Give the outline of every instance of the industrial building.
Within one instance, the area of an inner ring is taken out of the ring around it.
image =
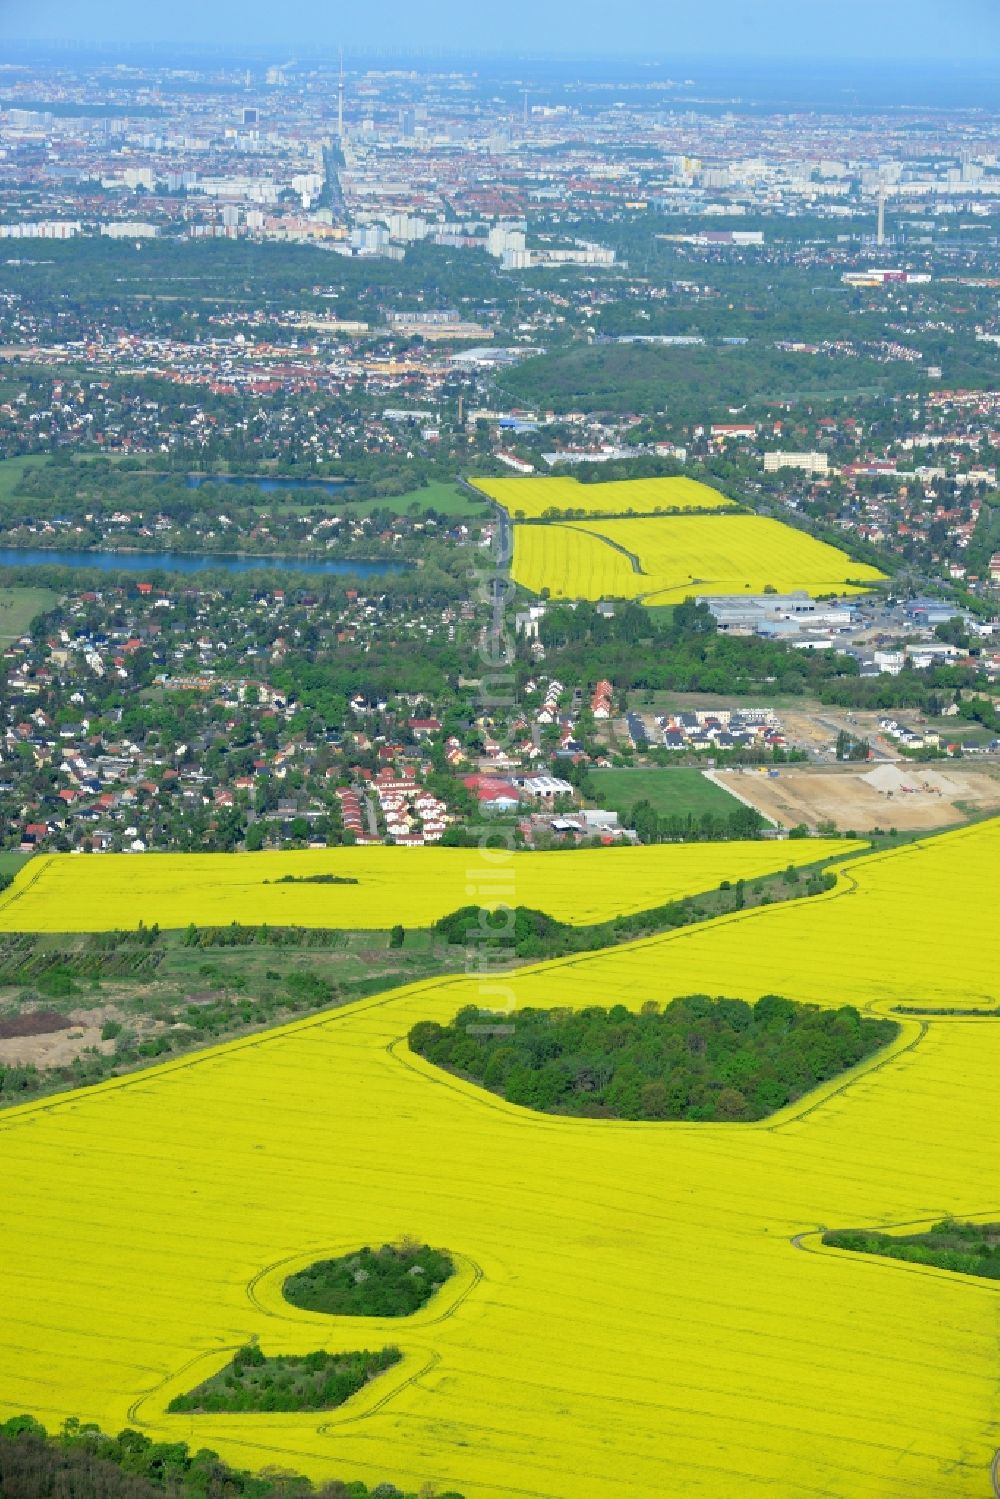
[[[849,630],[854,622],[854,610],[850,604],[840,601],[819,601],[804,593],[796,593],[788,595],[770,594],[725,596],[699,596],[696,602],[706,604],[716,621],[719,633],[739,635],[758,635],[776,638],[791,639],[819,630],[827,633]]]

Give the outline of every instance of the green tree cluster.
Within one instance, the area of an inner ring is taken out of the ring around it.
[[[285,1298],[299,1309],[340,1316],[406,1317],[421,1309],[454,1273],[454,1263],[446,1252],[407,1240],[397,1244],[384,1245],[377,1249],[365,1247],[355,1253],[317,1262],[287,1278],[282,1289]]]
[[[408,1034],[411,1049],[435,1064],[477,1081],[515,1104],[545,1112],[598,1118],[739,1121],[760,1119],[863,1060],[888,1043],[899,1029],[892,1021],[863,1018],[851,1005],[831,1010],[768,994],[752,1005],[740,999],[691,994],[661,1007],[651,1000],[637,1014],[624,1007],[517,1011],[490,1025],[479,1010],[467,1007],[446,1027],[430,1021],[417,1023]]]
[[[870,756],[870,744],[868,740],[851,734],[845,730],[840,730],[837,736],[835,749],[837,761],[863,762],[868,760]]]
[[[111,1437],[96,1426],[69,1419],[58,1434],[50,1435],[36,1419],[23,1414],[0,1424],[0,1493],[7,1499],[294,1499],[418,1499],[387,1482],[370,1489],[364,1482],[328,1481],[317,1488],[305,1477],[286,1471],[257,1474],[231,1467],[210,1449],[191,1450],[184,1442],[159,1442],[130,1427]],[[438,1499],[463,1499],[459,1493],[442,1493]]]
[[[304,1355],[265,1356],[257,1343],[241,1346],[229,1364],[189,1393],[176,1396],[167,1407],[172,1412],[225,1412],[326,1410],[340,1406],[376,1376],[400,1361],[402,1354],[393,1346],[374,1353],[366,1350],[332,1354],[320,1350]]]
[[[1000,1281],[1000,1222],[976,1223],[945,1219],[935,1224],[926,1233],[891,1235],[873,1230],[839,1230],[823,1233],[823,1244],[858,1253],[871,1254]]]
[[[728,815],[718,816],[707,810],[696,817],[693,813],[674,813],[660,815],[649,799],[644,798],[634,804],[629,819],[629,824],[637,833],[642,844],[668,841],[745,840],[758,838],[766,825],[763,816],[752,807],[740,803]]]

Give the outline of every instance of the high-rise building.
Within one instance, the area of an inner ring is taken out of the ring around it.
[[[499,223],[490,229],[487,238],[487,250],[489,254],[501,259],[508,255],[524,252],[526,244],[526,224],[509,222]]]
[[[385,226],[378,224],[370,224],[362,226],[358,226],[351,232],[350,243],[352,247],[364,253],[380,253],[387,249],[389,242],[389,233]]]
[[[427,237],[430,227],[425,219],[419,216],[413,216],[406,213],[393,213],[388,216],[388,228],[390,236],[396,240],[406,242],[413,242],[421,240]]]

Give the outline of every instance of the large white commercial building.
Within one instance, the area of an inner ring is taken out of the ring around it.
[[[764,454],[764,473],[774,473],[784,469],[793,469],[816,475],[826,475],[829,471],[829,459],[827,454],[819,452],[803,452],[775,451]]]

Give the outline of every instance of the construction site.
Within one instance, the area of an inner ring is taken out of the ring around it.
[[[803,824],[813,828],[822,823],[833,823],[838,831],[864,832],[877,828],[922,831],[955,825],[1000,810],[1000,766],[979,763],[972,768],[948,761],[943,768],[919,763],[888,761],[876,764],[816,767],[798,766],[766,774],[755,768],[717,771],[712,779],[756,808],[773,823],[788,828]]]

